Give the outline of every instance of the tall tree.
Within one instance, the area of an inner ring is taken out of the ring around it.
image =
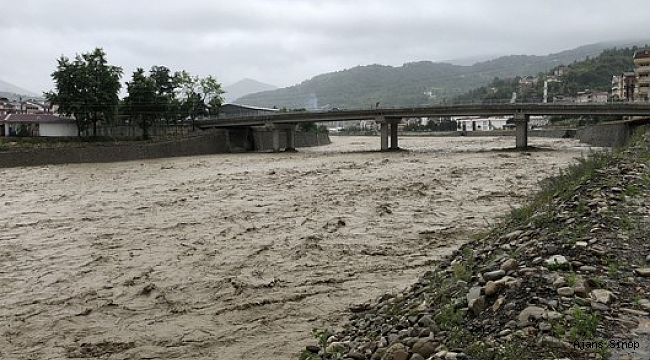
[[[131,82],[127,82],[127,87],[128,95],[125,99],[125,109],[130,118],[135,121],[142,130],[143,138],[148,140],[149,136],[149,130],[151,126],[160,114],[160,105],[161,103],[156,82],[153,76],[147,76],[142,68],[139,68],[133,73]]]
[[[175,120],[174,108],[176,95],[175,92],[178,83],[176,77],[171,73],[170,69],[164,66],[152,66],[150,73],[150,78],[154,81],[157,98],[156,99],[156,120],[160,120],[165,119],[166,123],[169,124],[169,120],[173,119]]]
[[[57,62],[57,69],[51,75],[56,85],[56,90],[45,94],[47,99],[52,103],[59,106],[59,113],[75,118],[79,136],[92,125],[93,129],[93,135],[97,135],[97,123],[102,120],[109,122],[115,118],[119,101],[118,94],[121,87],[120,80],[123,70],[119,67],[108,65],[105,57],[106,53],[99,47],[91,52],[83,54],[77,54],[73,61],[62,55]]]
[[[210,76],[203,78],[196,76],[192,76],[184,70],[175,74],[178,84],[178,91],[181,98],[183,108],[185,112],[190,118],[192,122],[192,128],[195,129],[195,120],[198,115],[208,112],[210,114],[217,114],[221,105],[223,100],[222,95],[224,92],[220,85],[214,77]]]
[[[211,76],[207,76],[207,77],[200,79],[200,89],[203,96],[203,100],[206,104],[209,115],[216,115],[219,113],[223,100],[222,96],[225,92],[215,78]]]

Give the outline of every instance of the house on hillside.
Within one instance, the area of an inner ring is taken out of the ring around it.
[[[586,91],[582,92],[579,92],[576,97],[576,103],[607,103],[609,94],[606,92],[599,92]]]
[[[530,76],[523,76],[519,81],[519,85],[521,90],[529,89],[533,89],[537,84],[539,80],[539,78],[538,77]]]
[[[77,127],[73,119],[66,118],[62,118],[58,116],[49,114],[7,114],[4,117],[0,116],[0,136],[32,136],[55,137],[69,137],[78,136]]]
[[[569,71],[569,67],[565,65],[561,65],[554,69],[553,74],[554,77],[561,77],[568,73]]]

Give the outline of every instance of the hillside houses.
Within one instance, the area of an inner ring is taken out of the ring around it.
[[[634,70],[623,73],[612,77],[612,87],[611,94],[613,99],[627,101],[649,101],[650,77],[650,49],[646,48],[635,51],[633,56],[634,66]]]

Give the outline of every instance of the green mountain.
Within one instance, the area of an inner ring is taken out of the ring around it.
[[[619,75],[627,71],[632,71],[634,67],[632,58],[637,46],[629,48],[605,50],[595,57],[588,57],[584,60],[574,62],[568,65],[562,76],[553,77],[554,82],[549,82],[548,91],[548,98],[561,97],[572,97],[586,90],[611,92],[611,81],[613,75]],[[513,92],[517,92],[517,101],[530,102],[538,102],[543,98],[544,82],[539,80],[526,86],[520,86],[520,76],[505,78],[496,78],[486,86],[482,86],[454,98],[453,102],[506,102],[511,99]],[[540,74],[543,79],[547,75],[552,76],[556,67]]]
[[[290,87],[248,95],[237,99],[237,103],[263,107],[320,109],[343,108],[367,108],[376,106],[387,107],[407,107],[442,103],[476,88],[487,85],[496,78],[505,78],[528,75],[535,75],[541,72],[546,72],[562,64],[568,65],[591,56],[596,56],[606,49],[616,47],[616,43],[604,43],[583,46],[578,48],[544,56],[514,55],[476,63],[470,66],[454,65],[450,63],[436,63],[427,61],[408,63],[398,67],[379,65],[358,66],[350,69],[319,75],[311,79]]]

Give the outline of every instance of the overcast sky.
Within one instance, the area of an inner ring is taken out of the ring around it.
[[[153,65],[164,65],[173,70],[185,70],[194,75],[213,75],[225,86],[246,77],[283,87],[292,85],[322,73],[346,69],[357,65],[380,64],[399,66],[405,62],[425,60],[438,61],[487,55],[518,54],[544,55],[592,43],[650,37],[650,1],[646,0],[372,0],[26,0],[0,0],[1,17],[0,79],[38,93],[54,88],[50,76],[56,65],[56,59],[63,55],[70,57],[101,47],[106,51],[109,63],[124,68],[124,82],[138,66],[148,69]]]

